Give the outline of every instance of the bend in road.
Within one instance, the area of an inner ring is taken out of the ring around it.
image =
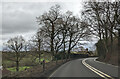
[[[114,77],[118,77],[118,68],[116,67],[111,66],[106,64],[102,64],[94,61],[95,58],[88,58],[86,59],[78,59],[70,61],[66,63],[61,66],[54,72],[49,76],[52,77],[103,77],[97,74],[97,73],[101,73],[99,72],[96,73],[90,69],[89,68],[84,65],[86,64],[83,64],[83,60],[89,65],[95,69],[93,70],[97,69],[105,74],[107,74],[103,76],[109,75],[108,76],[104,78],[108,79],[106,78],[108,77],[112,79]]]

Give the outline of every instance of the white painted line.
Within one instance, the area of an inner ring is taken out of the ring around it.
[[[87,59],[84,59],[82,62],[85,66],[100,76],[106,79],[110,78],[110,79],[115,79],[110,76],[104,73],[101,71],[91,66],[85,62]],[[107,77],[109,77],[107,78]]]

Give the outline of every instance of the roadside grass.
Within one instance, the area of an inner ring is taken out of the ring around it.
[[[7,67],[11,67],[15,66],[15,62],[14,61],[6,60],[2,60],[2,63],[5,68]]]
[[[19,67],[19,71],[24,71],[24,70],[32,67],[28,66],[22,66],[24,67]],[[12,72],[16,72],[16,67],[10,67],[12,68],[8,68],[6,69]]]

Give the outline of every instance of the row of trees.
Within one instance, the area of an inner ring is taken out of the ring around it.
[[[38,55],[39,61],[40,62],[42,51],[50,52],[52,56],[52,59],[56,59],[56,55],[59,54],[61,55],[61,59],[65,58],[66,56],[66,59],[71,57],[70,56],[71,51],[76,45],[80,44],[80,41],[83,40],[90,35],[90,30],[91,29],[87,28],[88,24],[80,19],[79,17],[75,16],[74,16],[72,12],[68,11],[64,13],[61,12],[61,7],[58,5],[54,5],[56,6],[52,6],[49,11],[43,14],[38,17],[36,17],[38,23],[40,28],[39,28],[37,32],[32,38],[32,39],[28,41],[30,42],[26,42],[22,36],[9,39],[6,44],[8,48],[14,52],[15,52],[16,60],[16,70],[19,71],[19,62],[23,56],[22,57],[20,51],[32,51],[32,53],[36,53]],[[62,50],[62,54],[61,52]]]
[[[44,46],[46,47],[48,46],[47,50],[49,47],[50,49],[50,51],[53,56],[54,57],[59,51],[63,51],[63,53],[66,53],[66,49],[67,51],[68,57],[70,57],[70,52],[72,49],[73,48],[79,43],[79,41],[84,39],[84,37],[89,35],[90,31],[91,30],[87,28],[86,29],[87,25],[86,23],[81,21],[79,17],[74,16],[72,12],[68,11],[66,13],[62,14],[60,10],[60,6],[58,5],[54,5],[56,6],[51,7],[49,11],[38,17],[37,18],[37,22],[39,23],[40,27],[38,31],[38,36],[40,37],[36,39],[40,40],[44,40],[39,42],[44,42]]]
[[[112,2],[107,1],[105,2],[86,2],[84,6],[85,9],[82,14],[83,16],[83,20],[89,24],[89,26],[87,27],[91,28],[91,32],[92,31],[94,35],[98,36],[100,40],[99,41],[97,45],[98,51],[99,49],[98,53],[100,56],[104,56],[105,59],[107,53],[108,54],[109,54],[113,52],[113,40],[114,38],[118,38],[119,39],[118,33],[116,28],[119,24],[120,26],[120,1]],[[109,44],[107,43],[110,42]]]

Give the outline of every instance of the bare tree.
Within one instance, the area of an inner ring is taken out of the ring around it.
[[[58,24],[58,21],[60,17],[60,6],[58,5],[54,5],[56,6],[52,6],[49,11],[50,12],[45,13],[39,17],[37,17],[37,22],[39,22],[46,30],[47,31],[46,34],[50,39],[50,42],[51,52],[54,57],[54,38],[56,37],[57,33],[56,28]]]
[[[38,53],[39,62],[40,64],[41,55],[42,51],[43,43],[45,36],[44,38],[44,33],[40,28],[34,37],[34,39],[32,40],[35,44],[37,55]]]
[[[85,19],[86,17],[86,19],[90,26],[91,29],[92,27],[92,31],[96,33],[93,34],[97,33],[100,39],[100,42],[104,44],[106,53],[110,53],[108,52],[112,53],[113,43],[113,37],[117,37],[118,39],[118,36],[116,32],[116,25],[117,25],[120,23],[118,22],[119,18],[119,9],[120,7],[119,2],[120,4],[119,0],[118,2],[114,1],[116,2],[109,2],[109,0],[105,2],[89,2],[85,3],[85,11],[83,13]],[[109,37],[111,42],[110,51],[109,48],[108,43]]]
[[[67,13],[71,15],[69,19],[68,20],[69,25],[67,27],[68,32],[67,33],[68,49],[68,55],[70,59],[70,51],[81,41],[79,40],[83,40],[85,36],[88,36],[90,32],[89,28],[85,28],[87,27],[87,23],[83,22],[81,22],[79,18],[75,16],[72,15],[72,12],[69,12]]]
[[[8,40],[6,44],[7,46],[11,51],[15,52],[15,55],[16,59],[15,57],[16,65],[16,71],[19,71],[19,63],[21,59],[23,56],[20,55],[22,54],[20,54],[22,50],[25,45],[24,46],[25,42],[25,41],[23,37],[22,36],[19,36],[12,38]]]

